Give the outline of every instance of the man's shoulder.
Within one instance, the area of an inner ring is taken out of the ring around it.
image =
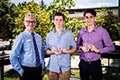
[[[36,33],[34,34],[38,37],[36,38],[42,38],[40,34]]]
[[[72,31],[67,29],[64,29],[64,31],[65,33],[72,34]]]
[[[79,29],[79,31],[85,31],[86,27],[82,27],[84,28]]]
[[[17,38],[22,38],[24,34],[24,32],[20,33],[20,34],[15,37]]]
[[[49,36],[51,35],[54,34],[54,31],[51,31],[46,35]]]
[[[80,29],[79,29],[78,33],[80,33],[81,34],[86,32],[86,28],[85,27]]]
[[[96,28],[98,29],[96,30],[103,31],[101,32],[108,31],[106,29],[100,26]]]

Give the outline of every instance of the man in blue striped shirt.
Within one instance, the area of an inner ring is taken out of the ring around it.
[[[65,18],[63,14],[59,12],[56,12],[54,16],[53,17],[53,22],[55,26],[55,29],[49,33],[48,34],[46,37],[46,43],[45,50],[47,55],[51,55],[50,56],[49,62],[47,67],[49,71],[49,74],[50,80],[69,80],[70,78],[70,67],[71,69],[70,60],[70,54],[74,52],[76,49],[76,44],[74,40],[74,37],[71,31],[64,29],[63,26]]]
[[[10,61],[13,67],[20,75],[20,80],[42,80],[42,76],[43,70],[45,66],[44,65],[44,54],[42,48],[43,50],[42,45],[42,40],[40,35],[34,32],[34,29],[36,25],[36,18],[33,14],[29,13],[31,14],[26,14],[24,20],[25,29],[24,32],[23,32],[15,38],[14,44],[12,48],[12,51],[10,55]],[[32,33],[34,33],[35,40],[37,45],[38,51],[38,53],[40,60],[38,64],[40,65],[36,65],[36,56],[35,52],[36,52],[34,48],[33,38],[31,34]]]

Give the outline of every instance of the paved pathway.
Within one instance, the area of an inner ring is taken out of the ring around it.
[[[70,80],[79,80],[81,79],[75,78],[70,78]]]
[[[11,65],[8,65],[4,66],[4,72],[6,72],[11,69],[12,69],[12,66]]]

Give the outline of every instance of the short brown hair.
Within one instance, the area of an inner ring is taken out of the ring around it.
[[[60,12],[56,12],[53,17],[54,20],[55,16],[62,16],[64,21],[65,19],[65,18],[64,14]]]
[[[85,17],[86,13],[90,13],[95,16],[96,16],[96,11],[93,9],[86,9],[83,15],[84,15]]]

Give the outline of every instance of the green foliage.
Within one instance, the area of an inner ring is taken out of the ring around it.
[[[71,30],[74,34],[75,38],[76,41],[77,32],[77,28],[78,30],[80,28],[82,23],[81,22],[81,21],[76,20],[78,19],[70,19],[69,14],[70,13],[66,10],[69,9],[74,6],[75,6],[75,2],[72,0],[53,0],[55,1],[51,2],[49,7],[48,8],[48,13],[50,14],[50,18],[52,21],[52,17],[55,12],[62,12],[65,16],[65,21],[64,28]]]
[[[77,36],[79,29],[83,28],[85,25],[85,24],[82,20],[78,20],[74,18],[70,20],[65,24],[65,27],[68,27],[66,28],[72,31],[74,35],[75,41],[77,40]]]
[[[20,11],[19,9],[19,14],[17,18],[15,18],[15,21],[16,25],[14,31],[14,33],[17,33],[13,35],[15,36],[21,33],[24,29],[24,24],[23,23],[25,14],[30,13],[34,14],[36,17],[37,21],[37,25],[35,31],[42,36],[44,42],[45,38],[45,37],[48,32],[50,28],[49,29],[49,25],[51,25],[49,15],[49,13],[48,13],[37,4],[38,3],[32,2],[28,2],[30,3],[24,3],[23,7],[22,5],[21,7],[19,3],[20,8],[19,6]]]
[[[0,3],[0,29],[1,27],[0,32],[0,38],[2,38],[4,40],[8,40],[12,38],[13,38],[12,31],[13,30],[15,25],[14,22],[14,18],[16,17],[17,13],[16,6],[13,4],[8,1],[10,0],[1,0]]]
[[[85,26],[85,24],[82,20],[78,20],[74,18],[72,19],[70,19],[69,14],[70,13],[66,10],[69,9],[73,6],[75,6],[75,2],[72,0],[53,0],[47,8],[45,4],[44,6],[44,3],[40,3],[42,4],[40,5],[34,2],[25,3],[27,2],[21,3],[20,2],[17,6],[14,4],[9,2],[9,0],[1,0],[0,3],[0,29],[0,38],[7,40],[12,38],[12,39],[14,38],[23,31],[24,31],[24,26],[23,22],[25,14],[30,13],[34,14],[36,16],[37,20],[37,25],[35,31],[41,35],[44,43],[46,35],[50,31],[55,27],[53,27],[52,18],[53,14],[58,11],[62,12],[65,16],[66,17],[65,22],[64,28],[71,30],[73,33],[76,41],[77,38],[78,30]],[[119,23],[117,17],[113,15],[110,11],[104,8],[103,9],[99,9],[95,11],[99,12],[99,17],[98,15],[96,24],[99,26],[101,26],[107,29],[110,35],[113,40],[118,40],[120,35],[120,21]]]
[[[72,0],[52,0],[54,1],[50,3],[50,5],[47,10],[48,10],[49,15],[50,13],[50,18],[52,21],[52,17],[55,12],[62,12],[65,16],[66,17],[65,21],[68,22],[69,20],[69,15],[68,17],[69,13],[66,9],[68,9],[72,7],[73,6],[75,6],[75,2]]]
[[[53,2],[51,2],[49,8],[48,6],[48,10],[52,13],[50,14],[55,14],[53,13],[57,11],[61,11],[65,12],[67,8],[68,9],[69,9],[73,6],[75,6],[75,2],[72,0],[53,0]]]
[[[117,16],[113,15],[113,13],[109,10],[104,8],[102,9],[95,10],[99,12],[99,16],[97,18],[97,25],[100,26],[104,27],[106,30],[107,28],[107,30],[109,33],[113,41],[114,40],[119,40],[120,38],[120,26],[119,28],[120,24],[119,26],[119,20],[118,22]]]
[[[68,11],[64,8],[70,8],[70,7],[75,5],[75,3],[71,0],[66,0],[68,1],[64,0],[55,0],[49,4],[51,5],[46,9],[46,6],[45,8],[41,8],[37,3],[33,2],[26,3],[26,2],[23,3],[18,5],[19,13],[18,17],[16,18],[15,19],[15,23],[16,25],[13,32],[15,33],[14,36],[14,37],[21,33],[24,29],[23,19],[25,14],[30,13],[34,14],[36,16],[37,20],[37,26],[35,30],[35,31],[41,35],[43,40],[43,44],[44,43],[46,35],[47,35],[47,33],[53,29],[52,18],[52,17],[54,13],[54,12],[58,11],[63,12],[64,15],[65,13],[66,19],[66,23],[70,20],[68,15],[69,15]],[[64,27],[67,28],[70,26],[70,25],[66,26]]]

